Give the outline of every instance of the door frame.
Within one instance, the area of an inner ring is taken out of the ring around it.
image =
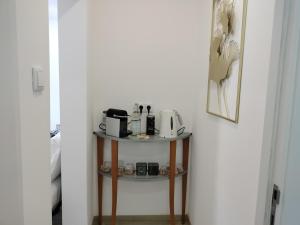
[[[293,106],[295,90],[296,68],[297,64],[291,59],[296,58],[292,48],[294,36],[297,30],[293,22],[294,16],[300,16],[292,14],[293,4],[296,0],[277,0],[275,10],[274,16],[272,48],[272,56],[270,64],[270,69],[265,122],[260,173],[260,177],[258,191],[256,218],[255,225],[269,225],[272,199],[276,159],[279,153],[282,158],[281,164],[276,166],[276,170],[281,172],[280,176],[283,180],[287,162],[289,135],[291,128]],[[285,135],[280,135],[281,130],[286,130]],[[281,149],[276,146],[280,143]],[[280,187],[284,192],[284,187]]]

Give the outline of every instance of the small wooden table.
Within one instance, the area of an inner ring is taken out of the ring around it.
[[[124,138],[120,138],[108,136],[102,132],[93,132],[97,137],[97,158],[98,180],[98,194],[99,216],[99,225],[102,225],[102,206],[103,184],[103,176],[111,176],[112,180],[112,210],[111,225],[116,225],[117,196],[118,183],[118,179],[146,180],[165,179],[169,179],[169,194],[170,216],[170,224],[175,225],[174,198],[175,189],[176,167],[176,143],[178,140],[182,140],[183,146],[183,158],[182,163],[184,172],[182,175],[182,214],[181,221],[184,225],[186,221],[186,212],[185,214],[186,206],[187,180],[188,174],[189,150],[189,140],[192,134],[190,133],[184,133],[179,136],[175,138],[162,138],[156,135],[151,137],[146,140],[142,140],[135,137],[131,136]],[[118,177],[118,146],[119,142],[140,142],[138,143],[169,142],[170,144],[170,157],[169,161],[170,167],[169,176],[144,176],[146,177],[128,176]],[[108,175],[101,172],[101,168],[103,164],[104,158],[104,140],[107,139],[111,141],[111,175]]]

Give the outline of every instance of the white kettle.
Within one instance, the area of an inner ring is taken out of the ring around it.
[[[176,137],[184,132],[185,127],[183,126],[183,122],[181,117],[177,111],[175,110],[164,110],[160,111],[160,129],[159,136],[165,138],[176,138]]]

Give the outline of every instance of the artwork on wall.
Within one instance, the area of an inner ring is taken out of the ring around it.
[[[207,112],[216,116],[218,116],[236,123],[238,122],[239,114],[241,84],[245,31],[247,0],[213,0],[213,5],[210,55],[208,87],[207,108]]]

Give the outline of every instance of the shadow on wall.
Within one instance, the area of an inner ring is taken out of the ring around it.
[[[212,225],[217,223],[216,213],[217,201],[217,186],[218,168],[219,140],[218,142],[219,134],[219,119],[211,116],[205,113],[205,108],[203,107],[198,108],[194,118],[193,134],[192,143],[191,158],[190,203],[190,219],[192,224],[210,224]],[[200,137],[208,137],[205,139]],[[209,146],[209,149],[206,147]]]
[[[58,0],[57,5],[58,3],[58,17],[59,19],[69,10],[81,0]]]

